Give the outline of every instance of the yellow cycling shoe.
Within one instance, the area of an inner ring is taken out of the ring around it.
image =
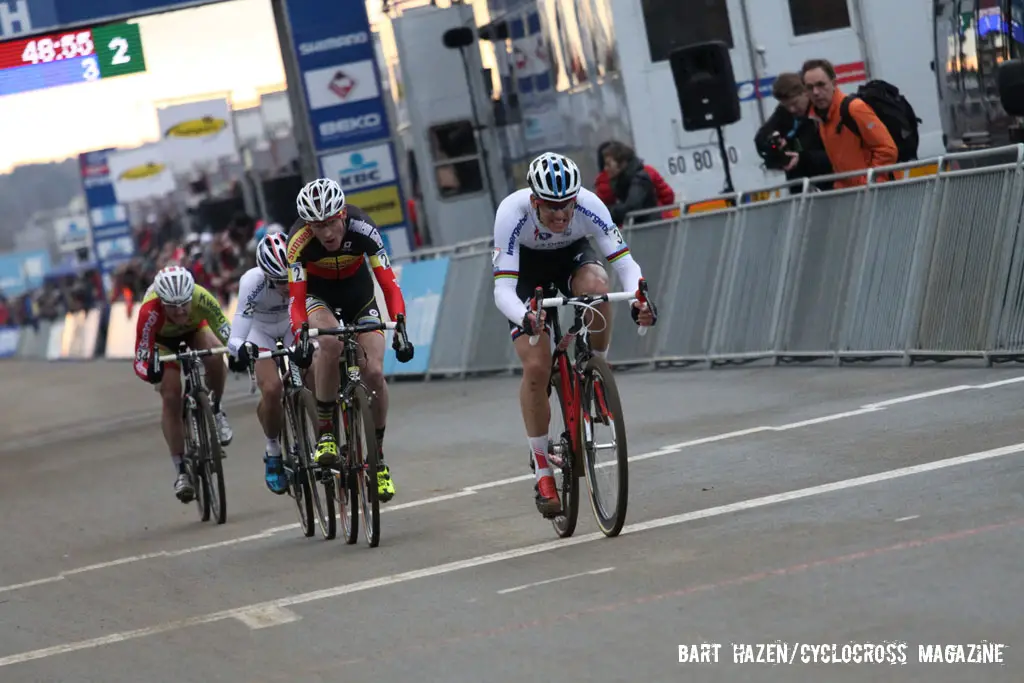
[[[314,458],[314,462],[318,465],[323,466],[331,466],[337,464],[338,460],[338,445],[333,434],[329,433],[325,433],[320,438],[318,442]]]
[[[381,502],[387,502],[392,499],[396,492],[393,480],[390,475],[389,469],[387,465],[381,462],[378,467],[377,477],[378,489],[378,496]]]

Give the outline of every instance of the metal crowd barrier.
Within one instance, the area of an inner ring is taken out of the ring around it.
[[[806,180],[679,206],[680,217],[639,223],[631,219],[644,213],[662,214],[664,207],[634,214],[622,228],[625,237],[652,286],[661,314],[658,326],[641,338],[625,310],[615,314],[610,359],[617,366],[655,363],[716,365],[764,360],[785,363],[825,359],[837,363],[890,357],[912,362],[976,357],[989,363],[1024,358],[1024,236],[1021,207],[1024,202],[1024,145],[955,154],[863,172],[839,174],[819,180],[865,177],[865,185],[820,193]],[[505,320],[493,303],[489,237],[396,260],[405,269],[432,258],[448,260],[429,356],[423,376],[459,376],[515,370],[518,364]]]
[[[698,364],[706,367],[763,360],[773,364],[825,360],[836,363],[894,357],[905,363],[975,357],[989,363],[1024,359],[1024,144],[970,152],[816,180],[866,177],[862,186],[819,193],[807,180],[670,207],[661,207],[629,216],[622,231],[651,285],[661,315],[658,326],[640,338],[624,306],[615,307],[610,361],[615,365]],[[444,248],[422,250],[393,261],[405,297],[410,336],[418,351],[412,363],[397,364],[389,353],[384,367],[388,376],[457,377],[515,370],[519,366],[506,322],[493,301],[492,239],[488,236]],[[131,359],[138,304],[129,316],[123,304],[114,304],[106,317],[79,314],[33,328],[0,328],[0,357]],[[655,214],[652,222],[636,221],[644,213]],[[564,308],[560,313],[567,323],[574,311]],[[615,289],[622,288],[611,268]]]

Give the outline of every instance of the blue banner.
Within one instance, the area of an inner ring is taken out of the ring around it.
[[[0,327],[0,358],[6,358],[14,356],[17,351],[20,338],[19,328],[11,326]]]
[[[125,206],[117,202],[113,183],[109,174],[108,155],[115,150],[107,149],[79,154],[80,173],[90,220],[95,258],[103,275],[105,291],[109,294],[112,285],[110,273],[121,263],[131,259],[137,253]]]
[[[0,11],[0,39],[8,39],[27,34],[36,34],[56,30],[63,27],[93,25],[113,20],[169,11],[204,4],[210,4],[223,0],[210,0],[206,2],[194,0],[0,0],[0,5],[5,5]]]
[[[364,3],[355,1],[289,0],[287,6],[293,49],[297,57],[302,82],[298,86],[302,91],[309,113],[314,150],[320,152],[391,136],[382,95],[381,83],[372,36]]]
[[[427,373],[434,338],[449,265],[447,256],[435,259],[402,264],[399,279],[406,306],[407,330],[409,340],[415,348],[414,360],[404,364],[398,362],[391,347],[391,333],[388,334],[388,350],[385,356],[384,375],[422,375]]]
[[[0,292],[7,297],[13,297],[41,286],[47,273],[51,270],[51,261],[49,252],[45,250],[11,252],[0,254]]]

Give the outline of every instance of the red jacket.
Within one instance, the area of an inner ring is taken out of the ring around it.
[[[651,166],[645,164],[644,169],[648,174],[653,182],[659,206],[669,206],[675,203],[675,197],[674,192],[658,171]],[[606,205],[611,206],[617,199],[612,189],[609,177],[606,171],[601,170],[595,179],[594,192]],[[672,211],[667,211],[662,213],[662,218],[671,218],[677,214]]]

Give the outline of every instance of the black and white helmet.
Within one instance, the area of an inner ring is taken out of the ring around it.
[[[320,178],[305,185],[299,193],[296,200],[298,215],[306,222],[319,222],[327,220],[339,214],[345,206],[345,196],[343,190],[337,182],[328,178]]]
[[[179,306],[191,301],[195,287],[195,283],[192,273],[187,269],[180,266],[168,266],[158,272],[153,280],[153,288],[158,297],[163,303],[174,306]]]
[[[287,239],[281,232],[267,233],[259,243],[256,250],[256,261],[258,266],[267,278],[275,282],[283,282],[288,280]]]
[[[544,201],[560,202],[572,199],[576,197],[581,187],[581,173],[576,164],[569,158],[559,154],[549,152],[540,155],[531,162],[526,176],[533,195]]]

